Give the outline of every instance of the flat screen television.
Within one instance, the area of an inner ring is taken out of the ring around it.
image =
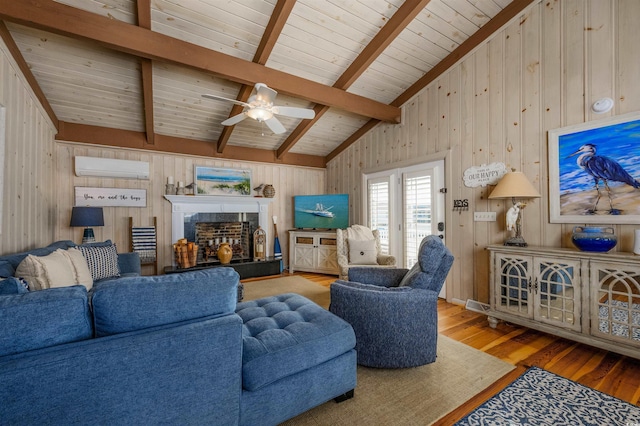
[[[330,229],[347,228],[349,225],[349,201],[348,194],[325,194],[321,195],[304,195],[294,196],[294,227],[300,229]]]

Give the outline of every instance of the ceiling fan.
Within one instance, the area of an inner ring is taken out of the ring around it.
[[[258,83],[255,86],[256,93],[248,98],[248,102],[244,102],[216,95],[208,94],[201,95],[206,98],[229,101],[244,107],[243,112],[227,119],[220,124],[226,126],[233,126],[248,117],[252,118],[267,125],[274,134],[283,134],[286,130],[279,120],[274,115],[280,115],[293,118],[312,119],[315,117],[315,112],[311,109],[273,105],[278,92],[270,88],[266,84]]]

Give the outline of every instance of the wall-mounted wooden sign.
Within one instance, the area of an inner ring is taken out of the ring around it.
[[[477,166],[473,166],[465,170],[463,178],[465,186],[470,187],[474,187],[490,185],[496,185],[499,181],[507,172],[505,163],[496,162],[488,165],[484,164]]]
[[[103,188],[87,187],[75,187],[75,206],[106,207],[146,207],[146,189]]]

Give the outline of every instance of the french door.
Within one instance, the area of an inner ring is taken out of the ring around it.
[[[419,244],[425,236],[435,234],[443,238],[445,234],[444,217],[444,193],[439,190],[444,187],[444,161],[440,160],[423,164],[383,171],[365,175],[367,191],[366,200],[367,223],[370,228],[380,230],[382,250],[395,256],[399,266],[410,268],[416,263]]]

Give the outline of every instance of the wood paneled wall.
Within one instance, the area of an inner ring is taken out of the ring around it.
[[[127,218],[132,217],[136,226],[148,226],[152,224],[154,215],[158,221],[158,249],[159,269],[172,264],[171,217],[171,204],[163,197],[168,176],[173,176],[175,181],[183,181],[187,185],[193,182],[195,165],[216,167],[252,169],[253,188],[262,183],[272,184],[277,192],[269,208],[269,216],[278,216],[279,239],[283,250],[284,264],[288,266],[288,235],[286,231],[293,227],[293,195],[325,193],[325,170],[321,169],[246,162],[229,161],[201,157],[109,148],[92,145],[63,142],[57,142],[56,153],[57,218],[55,239],[70,239],[79,243],[82,238],[82,229],[68,227],[73,206],[76,186],[91,187],[146,189],[147,193],[147,208],[104,207],[105,226],[93,228],[98,241],[110,239],[116,243],[120,252],[130,251],[130,239]],[[116,179],[89,177],[77,177],[74,173],[74,156],[84,156],[144,161],[150,163],[150,180]],[[273,239],[271,239],[269,252],[273,254]],[[152,273],[150,268],[143,273]]]
[[[556,247],[572,247],[570,236],[574,224],[549,224],[548,200],[547,130],[640,110],[640,33],[636,28],[640,10],[640,2],[636,0],[545,0],[534,4],[496,33],[492,38],[465,57],[404,106],[405,120],[401,126],[380,125],[328,164],[327,177],[329,192],[348,192],[352,199],[351,222],[361,222],[361,176],[363,170],[387,166],[449,151],[451,168],[447,174],[451,179],[447,183],[447,243],[456,258],[448,283],[447,299],[463,301],[469,298],[488,302],[489,255],[483,248],[489,244],[500,244],[508,235],[504,223],[505,204],[501,201],[488,201],[487,197],[493,187],[466,188],[462,179],[464,170],[472,166],[500,162],[525,173],[543,196],[529,204],[524,212],[523,235],[529,244]],[[620,239],[616,250],[632,252],[634,225],[617,225],[615,230]],[[590,111],[591,104],[602,96],[615,99],[615,107],[610,113],[598,115]],[[498,222],[473,222],[473,211],[494,211],[498,213]],[[453,199],[469,199],[469,211],[452,212]]]
[[[2,212],[0,235],[0,253],[9,253],[21,251],[49,244],[53,241],[56,218],[55,200],[56,196],[54,173],[54,126],[39,103],[11,55],[6,45],[0,40],[0,106],[5,108],[6,119],[5,128],[0,128],[5,140],[4,155],[0,155],[0,160],[4,161],[4,171],[0,196]]]

